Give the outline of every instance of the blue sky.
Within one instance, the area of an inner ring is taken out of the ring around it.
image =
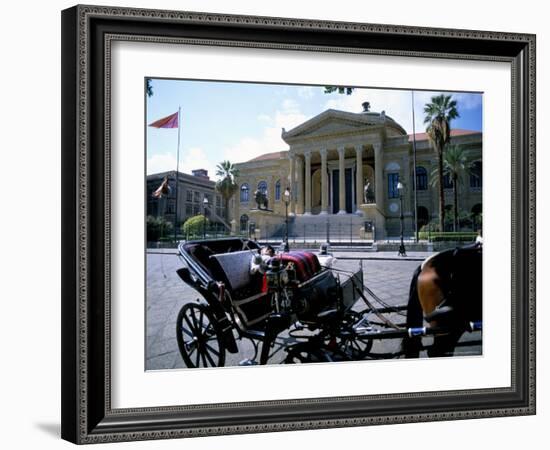
[[[188,173],[193,169],[206,168],[213,179],[216,164],[226,159],[235,163],[246,161],[264,153],[285,150],[289,148],[280,137],[282,128],[290,129],[330,108],[353,112],[361,112],[361,102],[370,101],[372,111],[382,111],[402,125],[408,133],[412,133],[411,90],[371,89],[362,88],[354,90],[353,95],[325,94],[322,86],[299,86],[287,85],[152,79],[153,96],[147,98],[147,124],[173,113],[181,106],[182,112],[180,154],[180,171]],[[158,129],[147,127],[147,174],[176,169],[177,129]],[[460,117],[451,123],[453,128],[482,131],[482,93],[451,93],[457,101]],[[425,103],[441,92],[415,91],[415,125],[417,133],[425,131],[423,120],[423,108]]]

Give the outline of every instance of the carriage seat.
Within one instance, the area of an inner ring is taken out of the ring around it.
[[[255,252],[248,250],[234,252],[214,254],[209,257],[216,261],[220,268],[224,279],[220,280],[224,282],[232,294],[233,298],[246,298],[258,292],[256,280],[250,273],[250,262]]]
[[[268,317],[271,312],[271,304],[266,293],[262,291],[262,280],[261,276],[250,274],[250,265],[251,259],[255,253],[255,251],[245,250],[243,251],[215,254],[210,256],[213,265],[217,266],[217,272],[220,274],[217,279],[224,282],[228,291],[231,295],[232,303],[241,319],[247,328],[256,327],[261,327],[264,323],[264,319]]]
[[[209,258],[215,260],[220,269],[222,281],[224,281],[231,292],[233,297],[241,299],[257,294],[262,285],[258,283],[259,278],[250,274],[250,263],[251,259],[255,253],[249,250],[235,252],[214,254]],[[277,255],[273,258],[280,258],[285,267],[289,262],[294,264],[298,281],[303,282],[309,280],[322,269],[316,255],[309,252],[303,252],[295,251]]]

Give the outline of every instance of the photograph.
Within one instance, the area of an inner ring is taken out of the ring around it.
[[[219,10],[156,9],[75,5],[61,13],[61,228],[61,437],[79,444],[309,430],[371,427],[387,446],[387,425],[441,422],[534,415],[536,411],[536,255],[535,146],[536,35],[525,30],[505,29],[467,20],[425,24],[398,14],[393,21],[365,14],[340,18],[305,11],[300,15],[251,15]]]
[[[483,299],[483,92],[415,90],[408,87],[344,86],[262,83],[244,80],[144,78],[144,200],[146,207],[144,246],[146,278],[144,340],[145,371],[306,363],[372,362],[391,359],[460,357],[467,358],[483,356],[482,321]]]

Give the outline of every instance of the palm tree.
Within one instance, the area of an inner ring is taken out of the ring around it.
[[[153,95],[153,91],[152,80],[149,78],[147,78],[146,81],[146,94],[149,98],[150,97]]]
[[[447,176],[451,179],[453,188],[453,199],[454,205],[453,210],[454,214],[453,221],[453,230],[458,232],[458,189],[460,181],[465,174],[470,175],[470,169],[467,165],[467,158],[464,149],[460,146],[456,146],[452,145],[447,148],[443,156],[443,175]],[[437,171],[433,171],[431,176],[433,185],[437,183]]]
[[[451,131],[450,122],[460,116],[456,107],[457,103],[453,100],[451,95],[442,94],[431,98],[431,103],[427,103],[424,107],[424,111],[425,115],[424,122],[427,126],[426,131],[430,140],[434,146],[437,154],[438,164],[439,211],[439,225],[440,231],[444,231],[445,208],[444,199],[443,176],[443,153],[445,145],[450,141],[450,137]]]
[[[216,168],[216,176],[219,177],[216,183],[216,189],[221,195],[224,200],[225,212],[225,219],[228,220],[229,216],[229,200],[235,193],[239,189],[235,179],[240,175],[238,170],[230,161],[226,160],[218,164]]]

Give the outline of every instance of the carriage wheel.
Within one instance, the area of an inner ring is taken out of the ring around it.
[[[355,337],[343,338],[340,344],[341,345],[341,349],[345,354],[349,356],[351,360],[362,360],[366,358],[372,349],[373,343],[372,339],[361,338],[356,336]]]
[[[289,351],[287,356],[284,361],[285,364],[310,363],[319,362],[329,362],[322,355],[317,352],[311,352],[306,349],[294,349]]]
[[[352,311],[348,311],[344,325],[338,336],[338,342],[340,350],[344,353],[353,361],[365,359],[371,351],[373,344],[372,338],[360,337],[353,328],[355,324],[362,320],[363,316],[363,313]]]
[[[201,304],[193,303],[187,303],[181,309],[177,318],[177,325],[176,334],[178,346],[182,357],[186,365],[191,368],[204,367],[220,367],[224,366],[225,360],[225,347],[223,342],[218,335],[214,325],[214,318],[208,308]]]
[[[285,364],[309,363],[328,362],[332,362],[338,360],[330,349],[324,345],[319,345],[318,341],[316,343],[305,342],[290,346],[287,350],[287,355],[284,361]]]

